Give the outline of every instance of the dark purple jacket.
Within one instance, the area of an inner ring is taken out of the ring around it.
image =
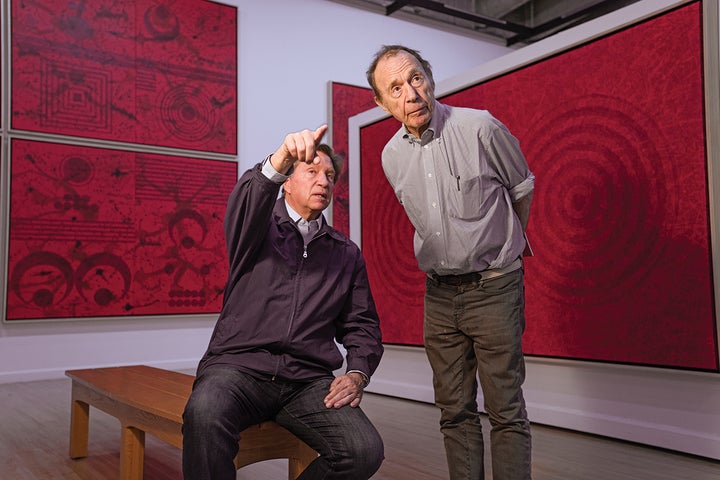
[[[308,245],[305,258],[302,237],[296,225],[288,215],[284,199],[277,199],[280,186],[264,176],[259,164],[242,175],[230,196],[225,219],[225,229],[230,267],[222,309],[207,350],[199,365],[198,373],[211,364],[231,364],[251,374],[303,381],[328,376],[342,366],[343,360],[334,338],[347,349],[347,370],[359,370],[370,376],[377,367],[383,352],[379,322],[369,285],[364,260],[358,247],[345,236],[325,223]]]

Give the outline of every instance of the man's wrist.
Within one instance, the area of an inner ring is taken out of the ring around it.
[[[291,171],[284,174],[280,172],[275,168],[270,160],[272,155],[269,155],[262,163],[262,173],[269,179],[275,183],[281,184],[285,182],[289,176],[289,174]]]
[[[350,370],[346,372],[348,373],[346,374],[354,373],[358,374],[361,378],[363,383],[360,387],[365,388],[369,383],[369,377],[363,372],[359,370]]]

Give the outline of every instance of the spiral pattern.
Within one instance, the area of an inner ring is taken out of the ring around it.
[[[541,248],[542,265],[535,286],[556,300],[577,304],[607,304],[649,274],[662,257],[667,245],[667,236],[663,236],[663,225],[673,225],[678,212],[675,196],[670,194],[679,178],[669,161],[665,161],[666,141],[657,125],[638,108],[618,99],[597,95],[563,104],[542,118],[527,135],[526,155],[537,178],[542,179],[536,186],[530,234]]]
[[[421,305],[423,296],[424,286],[422,282],[424,275],[419,269],[412,248],[413,230],[402,208],[394,198],[376,198],[377,205],[387,205],[374,226],[367,233],[367,242],[362,243],[368,247],[371,265],[381,268],[381,274],[376,277],[375,285],[382,291],[382,297],[390,298],[399,304],[404,306]],[[388,188],[382,196],[392,195],[392,191]]]
[[[143,18],[146,31],[152,39],[163,41],[171,41],[176,39],[180,32],[180,21],[176,14],[169,8],[165,5],[160,4],[149,8],[145,13]]]
[[[162,99],[160,107],[160,112],[163,125],[175,137],[188,142],[203,142],[209,139],[218,122],[217,114],[209,98],[198,89],[187,86],[178,86],[167,92]]]

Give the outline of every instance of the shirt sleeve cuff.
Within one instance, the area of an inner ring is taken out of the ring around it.
[[[285,175],[278,172],[272,165],[270,161],[270,155],[262,162],[262,173],[269,179],[275,183],[280,184],[284,183],[289,177],[289,175]]]
[[[531,172],[526,179],[522,182],[513,188],[509,192],[510,196],[513,203],[524,197],[534,190],[534,185],[535,177]]]

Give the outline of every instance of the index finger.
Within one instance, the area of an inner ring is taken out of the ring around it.
[[[327,124],[323,124],[318,129],[317,128],[313,134],[314,141],[316,146],[319,144],[322,138],[327,131],[328,130],[328,126]]]

